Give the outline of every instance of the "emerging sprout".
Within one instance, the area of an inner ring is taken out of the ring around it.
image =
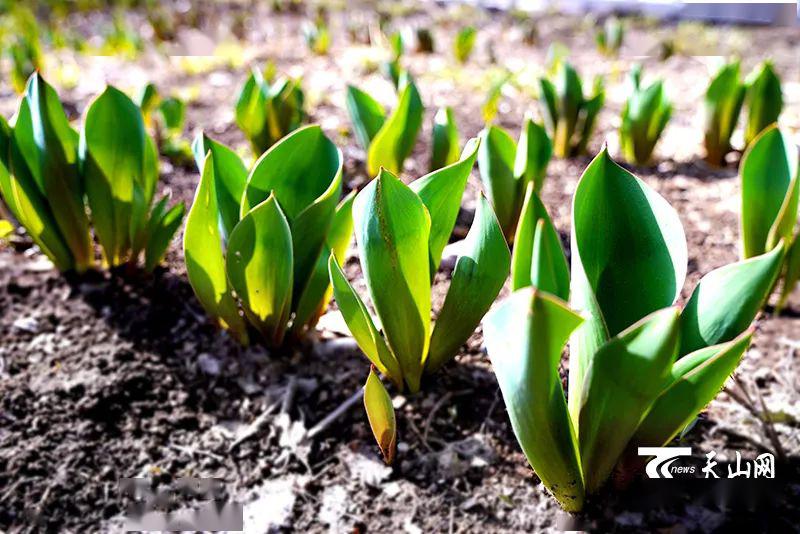
[[[253,68],[238,96],[235,111],[236,123],[248,139],[256,156],[260,155],[282,138],[299,127],[305,118],[305,113],[303,108],[304,96],[299,80],[280,78],[273,83],[259,69]]]
[[[618,56],[623,41],[624,33],[624,24],[618,17],[610,17],[605,20],[602,28],[598,30],[595,36],[598,49],[603,55],[610,56]]]
[[[468,26],[458,31],[453,47],[455,57],[458,62],[463,64],[468,60],[474,48],[477,35],[477,31],[473,26]]]
[[[725,157],[731,150],[731,137],[738,121],[745,94],[745,87],[740,78],[740,63],[736,61],[722,66],[710,83],[706,92],[704,108],[705,116],[705,138],[706,160],[710,165],[721,166],[725,163]]]
[[[641,65],[636,65],[631,73],[631,79],[632,93],[623,107],[620,131],[620,143],[623,156],[627,161],[640,165],[648,164],[651,160],[654,148],[669,120],[672,112],[672,106],[666,96],[663,86],[663,82],[659,80],[646,87],[642,87],[640,83],[641,75]]]
[[[404,73],[401,80],[397,103],[392,113],[388,115],[381,105],[367,93],[353,86],[348,86],[346,104],[358,141],[367,153],[367,171],[370,176],[377,175],[381,166],[392,173],[401,173],[404,162],[413,149],[421,126],[424,108],[415,84],[408,74]]]
[[[146,127],[150,128],[159,148],[159,152],[176,164],[183,165],[189,164],[192,160],[192,152],[189,143],[181,136],[185,123],[185,117],[186,103],[178,97],[174,96],[162,98],[153,84],[148,82],[139,92],[134,100],[141,109]]]
[[[538,476],[565,510],[581,511],[586,495],[598,492],[618,464],[628,465],[638,446],[664,446],[687,427],[720,390],[749,345],[752,333],[748,328],[768,294],[779,271],[784,254],[783,246],[751,259],[721,267],[704,276],[682,310],[674,304],[681,291],[687,269],[687,251],[684,233],[677,213],[650,187],[612,161],[604,148],[583,173],[573,200],[570,304],[538,287],[521,287],[485,317],[484,326],[486,344],[517,439]],[[566,400],[558,372],[563,348],[569,339],[569,382]],[[560,256],[549,268],[559,271]],[[545,213],[536,225],[548,225]],[[548,268],[546,261],[531,269]]]
[[[555,155],[563,158],[581,154],[585,151],[599,112],[603,105],[605,96],[602,79],[597,76],[594,81],[592,97],[584,98],[581,78],[569,63],[559,62],[554,82],[546,78],[540,78],[540,102],[545,123],[553,138]]]
[[[413,393],[419,390],[422,375],[432,373],[447,363],[470,336],[500,290],[508,274],[510,254],[498,223],[486,199],[480,198],[473,223],[465,242],[464,253],[456,262],[449,290],[434,326],[431,325],[431,285],[440,263],[442,252],[452,232],[468,176],[477,156],[478,140],[473,138],[466,146],[462,158],[457,162],[427,175],[407,186],[385,169],[356,196],[353,207],[355,231],[362,271],[379,321],[374,320],[360,297],[349,283],[334,255],[330,256],[330,274],[336,301],[353,336],[374,367],[400,390],[406,387]],[[393,457],[394,431],[389,423],[375,423],[381,421],[393,421],[391,404],[384,393],[379,394],[372,391],[384,389],[382,383],[371,374],[365,392],[365,402],[371,425],[387,461]]]
[[[158,159],[155,143],[146,133],[141,111],[127,95],[110,86],[91,102],[84,115],[80,135],[70,125],[56,91],[37,72],[29,80],[12,127],[0,120],[0,193],[14,216],[59,270],[82,272],[94,266],[94,251],[91,229],[101,246],[105,266],[114,267],[127,263],[136,264],[143,253],[145,270],[150,272],[161,262],[171,239],[180,225],[184,209],[182,203],[168,209],[168,199],[164,196],[153,206],[158,177]],[[91,215],[87,217],[87,203]]]
[[[319,17],[313,22],[307,22],[303,27],[303,35],[308,49],[315,54],[320,55],[326,55],[329,51],[331,39],[329,28],[324,18]]]
[[[482,141],[478,156],[480,176],[485,191],[494,209],[507,240],[512,241],[528,184],[532,184],[534,193],[540,193],[545,180],[547,167],[552,155],[552,144],[543,127],[527,116],[521,130],[518,143],[502,128],[490,125],[481,132]]]

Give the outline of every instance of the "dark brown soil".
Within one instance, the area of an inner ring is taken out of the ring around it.
[[[248,532],[301,531],[509,532],[583,528],[600,531],[718,532],[734,527],[785,532],[800,525],[800,295],[796,292],[782,317],[764,316],[758,321],[756,338],[727,392],[721,393],[685,439],[699,463],[708,451],[717,451],[720,474],[738,450],[748,460],[763,452],[777,453],[775,481],[634,480],[627,489],[605,491],[578,518],[563,515],[535,477],[516,443],[478,330],[455,360],[413,397],[395,396],[399,427],[398,457],[392,468],[383,466],[359,402],[312,439],[305,434],[360,389],[369,368],[357,349],[337,332],[335,311],[324,318],[322,330],[297,348],[269,351],[261,347],[242,348],[208,323],[186,279],[179,239],[171,246],[166,265],[151,277],[121,273],[63,277],[20,233],[0,254],[0,531],[119,531],[128,500],[119,494],[120,477],[147,477],[164,486],[181,476],[220,477],[228,497],[245,503]],[[619,60],[602,59],[594,49],[592,25],[578,18],[548,16],[537,20],[539,44],[523,46],[519,28],[505,15],[433,9],[407,14],[403,24],[435,24],[436,55],[408,54],[407,65],[415,75],[427,108],[425,126],[404,177],[409,181],[427,172],[431,121],[437,106],[453,105],[463,137],[476,135],[483,125],[479,110],[497,59],[521,74],[502,100],[497,121],[516,135],[525,111],[536,110],[533,86],[550,42],[564,42],[582,74],[606,73],[609,98],[589,150],[596,153],[604,139],[616,154],[616,129],[632,58],[653,49],[664,36],[677,36],[687,54],[661,61],[644,58],[646,76],[664,76],[677,109],[651,167],[632,169],[676,206],[686,229],[691,263],[684,299],[702,274],[738,258],[738,183],[734,166],[714,172],[702,162],[700,103],[708,79],[708,53],[740,53],[746,72],[768,52],[785,82],[784,126],[795,136],[800,129],[800,68],[797,29],[658,27],[646,21],[632,22]],[[303,76],[311,115],[345,151],[348,187],[364,184],[363,153],[348,133],[349,121],[343,107],[345,81],[367,87],[388,104],[393,96],[388,82],[372,69],[384,52],[346,41],[344,26],[353,13],[332,16],[334,43],[329,56],[311,56],[302,42],[300,15],[255,13],[250,19],[246,42],[225,61],[161,55],[149,52],[135,61],[58,52],[47,66],[52,73],[73,64],[81,75],[72,87],[45,71],[77,117],[104,80],[130,90],[151,79],[164,91],[189,94],[187,136],[203,129],[239,149],[247,145],[231,119],[236,90],[246,74],[245,63],[273,59],[281,71]],[[589,158],[552,161],[543,198],[566,243],[569,237],[571,193]],[[468,19],[480,27],[476,51],[467,66],[456,67],[449,50],[454,33]],[[198,173],[162,162],[162,187],[184,202],[191,202]],[[457,235],[466,232],[479,185],[476,168],[464,200]],[[0,110],[9,117],[17,99],[5,85],[0,90]],[[363,292],[355,249],[351,249],[346,271]],[[434,309],[442,302],[448,282],[447,273],[436,276]],[[216,23],[200,27],[217,44],[228,39]]]

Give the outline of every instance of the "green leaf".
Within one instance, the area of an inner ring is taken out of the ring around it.
[[[418,392],[423,361],[429,351],[431,295],[429,257],[420,251],[428,250],[431,222],[430,217],[421,199],[407,186],[387,171],[383,171],[357,195],[353,207],[356,239],[359,247],[362,270],[376,311],[383,327],[387,342],[400,365],[405,382],[412,392]]]
[[[473,26],[468,26],[458,31],[454,44],[454,55],[459,63],[465,63],[469,58],[474,47],[477,35],[477,31]]]
[[[469,177],[477,156],[480,143],[479,138],[472,138],[465,146],[461,159],[455,163],[431,173],[416,180],[409,186],[420,198],[430,214],[431,226],[429,242],[430,266],[431,278],[435,275],[441,260],[442,251],[448,242],[451,235],[459,212],[461,200]]]
[[[705,118],[705,145],[707,153],[706,159],[711,165],[723,165],[726,154],[731,151],[730,140],[738,120],[745,94],[745,86],[740,80],[740,63],[736,61],[721,67],[710,83],[705,96],[704,110]]]
[[[543,204],[534,190],[535,184],[531,181],[527,187],[521,215],[514,241],[511,264],[511,285],[512,291],[531,285],[565,300],[569,297],[569,267],[561,243],[560,238]]]
[[[738,364],[751,341],[753,331],[747,331],[732,341],[703,349],[682,358],[673,365],[670,384],[663,390],[646,417],[639,426],[630,443],[639,446],[663,446],[667,444],[696,417],[699,412],[715,397]]]
[[[783,277],[783,284],[779,298],[775,308],[775,313],[779,314],[786,304],[790,295],[798,281],[800,281],[800,234],[796,234],[787,252],[785,262],[785,271]]]
[[[509,238],[513,235],[517,214],[518,181],[515,179],[514,168],[517,148],[514,141],[508,133],[500,127],[490,126],[481,132],[480,137],[482,141],[478,154],[478,162],[481,180],[485,191],[492,205],[506,237]]]
[[[246,183],[248,172],[240,157],[231,149],[203,134],[198,134],[193,143],[192,148],[198,168],[202,173],[203,163],[208,152],[213,153],[215,187],[220,218],[223,242],[225,242],[239,220],[240,206]]]
[[[404,161],[412,151],[420,129],[424,110],[420,96],[413,82],[409,82],[401,89],[396,107],[375,135],[368,149],[367,164],[367,171],[370,176],[377,175],[381,167],[393,173],[398,173],[402,171]]]
[[[572,149],[572,153],[580,155],[585,152],[596,122],[597,118],[605,100],[605,91],[602,77],[596,77],[593,84],[593,96],[589,99],[584,101],[580,114],[579,123],[577,130],[579,135],[577,144]]]
[[[638,81],[634,82],[634,89],[623,109],[620,130],[620,138],[621,148],[626,160],[640,165],[644,165],[650,162],[654,148],[671,115],[672,107],[666,97],[662,82],[660,80],[644,88],[639,86]],[[639,76],[641,72],[639,68],[633,76]]]
[[[325,310],[332,295],[332,289],[330,284],[328,263],[331,252],[343,261],[353,233],[352,206],[356,191],[352,191],[337,206],[325,244],[306,287],[297,303],[292,328],[295,331],[314,325]]]
[[[387,464],[392,464],[396,452],[397,432],[394,410],[391,399],[378,376],[371,370],[364,388],[364,403],[371,429]]]
[[[262,153],[261,148],[269,142],[266,130],[267,112],[267,96],[263,74],[254,67],[239,93],[235,107],[235,119],[238,126],[245,134],[250,141],[255,153]]]
[[[563,301],[531,288],[524,288],[513,293],[488,314],[484,321],[485,342],[516,437],[535,472],[565,510],[572,512],[579,511],[583,506],[584,490],[576,439],[568,411],[558,371],[562,350],[570,334],[582,321],[581,317],[569,309]]]
[[[621,333],[602,346],[592,358],[585,375],[578,422],[578,441],[580,445],[580,454],[587,492],[595,492],[606,481],[633,434],[662,390],[668,382],[670,369],[677,356],[680,332],[678,308],[672,307],[654,312]]]
[[[757,69],[753,71],[746,81],[746,99],[748,110],[748,116],[745,128],[745,142],[747,146],[755,139],[757,135],[770,125],[777,122],[783,107],[783,97],[780,80],[775,71],[771,61],[764,61]]]
[[[239,297],[245,314],[269,344],[276,346],[281,344],[289,318],[292,297],[293,269],[292,234],[287,220],[275,196],[271,196],[246,213],[230,235],[226,259],[226,271],[231,285]]]
[[[429,354],[425,364],[425,373],[432,373],[442,366],[457,353],[459,348],[471,336],[479,322],[501,290],[508,275],[510,264],[510,252],[498,222],[487,200],[482,194],[478,201],[474,220],[464,243],[466,252],[458,258],[452,276],[450,286],[432,333]]]
[[[529,182],[534,183],[535,193],[540,194],[545,180],[547,167],[552,155],[553,149],[552,143],[544,128],[528,117],[524,121],[516,151],[514,170],[514,175],[520,182],[517,187],[517,197],[521,197]]]
[[[291,309],[295,310],[321,257],[326,237],[332,222],[341,190],[343,158],[341,152],[324,134],[319,126],[313,125],[298,129],[275,144],[256,162],[249,176],[242,200],[241,212],[242,216],[255,205],[271,194],[276,197],[290,225],[293,244],[293,263],[294,267]]]
[[[184,216],[185,206],[181,203],[174,206],[165,212],[159,214],[159,216],[151,218],[148,231],[149,237],[145,250],[145,272],[152,272],[155,268],[163,259],[167,249],[175,234],[179,228]],[[158,203],[166,205],[167,196]]]
[[[439,109],[435,116],[432,137],[432,155],[430,168],[431,172],[456,162],[459,158],[459,135],[452,108],[447,107]]]
[[[376,327],[372,318],[363,302],[347,280],[336,257],[332,254],[329,259],[328,264],[331,282],[336,302],[352,335],[363,352],[373,365],[384,375],[391,379],[399,389],[403,390],[403,374],[399,364],[389,349],[381,333]]]
[[[73,262],[72,257],[56,225],[49,207],[29,171],[15,143],[12,132],[3,118],[0,118],[0,176],[0,194],[14,216],[26,230],[32,239],[59,270],[64,271],[72,268]],[[20,109],[28,106],[23,98],[20,105]]]
[[[318,125],[309,125],[292,132],[260,157],[251,170],[241,201],[240,213],[242,217],[249,211],[273,194],[277,197],[285,216],[291,224],[307,209],[321,197],[329,198],[329,188],[341,182],[342,152],[329,140]]]
[[[364,150],[368,151],[372,141],[386,120],[386,115],[382,106],[368,94],[352,85],[348,85],[347,92],[346,105],[358,140]]]
[[[551,133],[555,132],[559,114],[557,106],[556,86],[549,80],[545,78],[539,78],[539,92],[540,108],[546,127]]]
[[[104,92],[91,102],[86,112],[80,136],[80,162],[95,233],[102,247],[106,262],[113,267],[134,259],[129,257],[131,246],[131,231],[134,197],[134,184],[143,183],[145,143],[145,130],[140,108],[124,93],[111,86],[107,86]]]
[[[78,171],[77,158],[78,135],[70,126],[62,105],[54,89],[45,82],[37,71],[30,79],[27,85],[25,99],[27,103],[26,111],[18,115],[14,131],[14,138],[28,168],[49,204],[56,224],[74,259],[74,268],[80,272],[90,267],[94,262],[94,252],[83,197],[83,185]]]
[[[569,394],[571,412],[576,419],[583,379],[591,357],[605,341],[654,311],[670,306],[679,294],[685,279],[688,259],[685,235],[678,214],[661,196],[642,181],[615,163],[604,148],[587,168],[580,180],[573,199],[572,232],[571,307],[586,316],[587,320],[576,333],[571,344]]]
[[[142,86],[134,98],[135,104],[141,109],[144,120],[149,126],[151,114],[156,110],[160,100],[160,96],[155,85],[152,83],[148,83]]]
[[[781,243],[768,253],[735,263],[726,265],[709,273],[701,279],[686,305],[681,317],[682,336],[680,354],[684,355],[704,347],[729,341],[737,336],[749,326],[766,301],[781,270],[785,249]]]
[[[228,328],[236,339],[243,344],[248,344],[247,326],[244,320],[239,314],[238,306],[232,295],[232,287],[228,281],[219,225],[219,212],[217,199],[214,158],[213,153],[209,153],[205,160],[201,177],[193,202],[188,214],[184,236],[184,254],[189,281],[199,301],[208,314],[217,319],[224,328]]]
[[[744,258],[748,258],[762,254],[768,250],[770,239],[772,247],[780,238],[789,239],[797,216],[798,190],[797,184],[800,165],[798,158],[798,149],[788,136],[773,125],[757,136],[744,155],[740,168],[742,187],[742,245]],[[784,216],[779,218],[782,211]]]
[[[184,101],[175,97],[169,97],[162,100],[159,105],[158,109],[163,119],[165,128],[170,135],[179,135],[183,128],[185,120],[185,111],[186,105]]]

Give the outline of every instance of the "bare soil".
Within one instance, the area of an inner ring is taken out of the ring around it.
[[[305,433],[360,390],[368,369],[365,358],[337,332],[335,306],[314,338],[290,349],[243,348],[208,323],[186,280],[179,238],[171,245],[166,264],[151,277],[123,272],[61,277],[21,232],[0,256],[0,531],[118,532],[128,500],[119,494],[120,477],[146,477],[162,487],[181,476],[220,477],[228,497],[247,504],[246,521],[252,532],[301,531],[514,532],[580,528],[624,532],[715,532],[737,527],[755,531],[795,531],[800,523],[800,295],[796,291],[782,317],[766,314],[758,320],[755,341],[730,385],[710,406],[684,440],[700,463],[707,452],[716,451],[720,474],[739,451],[746,460],[768,451],[777,454],[775,481],[635,480],[626,488],[605,490],[579,517],[562,514],[532,472],[515,440],[478,329],[455,360],[411,398],[396,394],[400,441],[395,465],[383,466],[359,402],[310,440]],[[504,92],[497,121],[517,136],[524,112],[536,113],[535,76],[544,68],[547,48],[554,41],[569,46],[572,61],[583,75],[605,74],[609,93],[589,153],[606,141],[616,155],[618,116],[625,97],[625,75],[637,55],[651,53],[666,36],[678,39],[685,52],[662,62],[652,56],[643,58],[645,78],[663,76],[677,109],[650,167],[632,169],[677,208],[686,230],[690,257],[685,299],[701,275],[738,258],[738,185],[735,153],[727,169],[711,170],[703,162],[701,105],[713,54],[740,53],[745,72],[763,58],[772,57],[784,82],[786,106],[781,122],[795,137],[800,130],[800,35],[796,29],[725,27],[705,29],[631,21],[620,59],[603,59],[594,49],[594,25],[581,18],[551,15],[535,18],[539,36],[535,46],[523,45],[520,24],[508,15],[434,8],[405,14],[396,24],[433,26],[437,52],[430,55],[408,52],[405,63],[415,76],[427,109],[423,132],[403,175],[407,182],[427,172],[432,118],[438,106],[453,105],[463,138],[476,135],[484,125],[479,111],[493,74],[503,65],[519,73],[518,83]],[[233,103],[249,64],[273,59],[281,72],[303,76],[311,116],[345,151],[348,189],[364,185],[363,153],[351,135],[344,105],[345,82],[363,86],[390,105],[393,91],[375,67],[387,52],[347,41],[345,24],[373,18],[369,11],[331,12],[334,41],[330,55],[313,57],[302,42],[301,15],[254,13],[244,25],[245,41],[226,60],[183,57],[185,44],[171,44],[172,57],[147,52],[135,60],[92,57],[59,50],[47,66],[52,72],[80,72],[76,83],[59,85],[60,75],[49,75],[76,118],[106,80],[130,91],[152,79],[163,93],[181,92],[189,98],[187,137],[201,130],[246,152],[246,142],[233,123]],[[589,157],[552,161],[542,196],[567,245],[571,194]],[[188,205],[198,180],[197,170],[162,162],[162,188]],[[210,15],[175,41],[185,43],[201,35],[215,43],[228,42],[221,21],[237,20],[236,10]],[[476,51],[466,66],[456,66],[450,51],[454,34],[468,19],[479,26]],[[464,236],[470,222],[479,180],[474,169],[455,234]],[[17,99],[5,84],[0,89],[0,111],[10,117]],[[449,274],[439,273],[434,286],[434,310],[442,303]],[[363,291],[355,250],[351,247],[346,272]]]

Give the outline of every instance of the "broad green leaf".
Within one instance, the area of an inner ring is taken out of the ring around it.
[[[552,155],[553,149],[552,143],[544,128],[529,118],[526,118],[522,128],[516,150],[514,169],[514,175],[520,182],[517,187],[519,198],[529,182],[534,183],[536,193],[540,194],[545,180],[547,167]]]
[[[242,200],[241,212],[243,216],[255,205],[271,194],[276,197],[289,223],[293,240],[293,263],[294,267],[291,309],[295,309],[319,261],[334,214],[341,190],[343,158],[341,152],[324,134],[319,126],[312,125],[298,129],[275,144],[257,161],[249,176]]]
[[[35,242],[61,272],[74,268],[74,259],[56,223],[52,212],[42,191],[31,173],[17,144],[15,131],[4,131],[0,148],[4,155],[3,161],[4,165],[0,166],[0,192],[14,215]],[[29,113],[27,100],[21,99],[16,123],[20,124],[20,118]],[[24,124],[30,126],[29,118]],[[8,167],[4,164],[7,160]]]
[[[215,186],[221,226],[223,231],[222,237],[225,242],[239,220],[241,201],[247,180],[248,172],[240,157],[233,150],[203,134],[198,134],[192,145],[196,163],[201,171],[204,160],[209,151],[213,154]]]
[[[332,253],[343,262],[353,233],[352,206],[356,191],[352,191],[337,206],[325,244],[305,289],[296,306],[292,329],[296,331],[305,327],[313,326],[324,311],[327,306],[332,294],[329,275],[329,257]]]
[[[438,110],[434,118],[434,123],[432,137],[432,155],[431,159],[430,170],[434,171],[458,161],[459,157],[459,135],[452,108],[446,107]]]
[[[336,302],[353,337],[370,362],[384,375],[391,379],[399,389],[403,390],[403,375],[399,364],[389,349],[381,333],[375,326],[371,316],[363,302],[347,280],[336,257],[332,253],[328,262],[330,277]]]
[[[416,87],[413,82],[409,82],[400,91],[396,107],[388,117],[374,137],[368,149],[367,162],[367,171],[370,176],[377,175],[381,167],[393,173],[400,173],[405,160],[410,154],[416,141],[421,125],[423,113],[423,107],[421,99]]]
[[[678,308],[674,307],[654,312],[610,340],[598,350],[591,360],[585,375],[578,422],[578,438],[580,454],[587,492],[593,493],[606,481],[633,434],[668,381],[671,367],[677,356],[680,332]]]
[[[798,149],[788,136],[782,133],[775,125],[764,131],[753,141],[743,157],[740,169],[742,192],[742,244],[744,257],[748,258],[762,254],[768,250],[770,234],[783,208],[784,218],[792,224],[781,224],[780,232],[772,235],[776,243],[780,238],[789,239],[797,214],[798,189],[795,185],[800,167],[798,160]]]
[[[709,273],[701,279],[686,305],[681,317],[682,336],[680,354],[684,355],[701,348],[729,341],[737,336],[749,326],[768,298],[782,267],[785,249],[782,243],[768,253],[735,263],[726,265]]]
[[[515,435],[534,471],[566,511],[575,512],[583,507],[584,489],[575,433],[569,416],[558,370],[563,348],[572,331],[582,322],[581,317],[569,309],[566,302],[529,287],[514,292],[487,315],[484,321],[485,341]]]
[[[645,418],[641,423],[631,441],[635,446],[663,446],[667,444],[696,417],[699,412],[717,395],[727,379],[734,371],[751,341],[753,330],[748,330],[728,343],[702,349],[679,360],[673,366],[670,385],[663,390]]]
[[[430,266],[431,278],[435,275],[440,263],[442,252],[450,238],[459,212],[461,201],[467,182],[476,159],[480,143],[480,138],[473,138],[466,144],[461,159],[456,162],[420,178],[411,183],[409,187],[419,196],[430,214],[431,226],[429,242]]]
[[[107,86],[104,92],[91,102],[86,112],[80,136],[80,159],[82,172],[95,233],[103,249],[105,259],[113,267],[129,260],[128,254],[131,247],[131,228],[134,197],[134,184],[143,182],[145,143],[145,130],[140,108],[124,93],[111,86]]]
[[[477,203],[475,217],[464,244],[466,252],[458,258],[453,272],[449,289],[433,330],[430,343],[430,351],[425,364],[425,373],[432,373],[449,361],[458,351],[459,347],[467,341],[503,286],[508,274],[510,263],[510,252],[498,222],[487,199],[482,194]]]
[[[268,198],[271,193],[276,196],[287,219],[292,224],[299,215],[322,196],[328,197],[329,187],[341,181],[342,153],[325,135],[318,125],[309,125],[293,132],[272,147],[258,159],[250,173],[241,202],[240,211],[242,217],[249,211]]]
[[[431,222],[428,212],[420,198],[407,186],[387,171],[383,171],[357,195],[353,207],[355,233],[365,279],[388,344],[399,363],[406,383],[412,392],[418,392],[423,361],[429,351],[431,295],[429,256],[423,252],[428,249]]]
[[[239,314],[238,306],[232,295],[232,288],[227,278],[224,255],[219,225],[219,215],[214,170],[213,153],[209,153],[205,159],[200,181],[191,207],[188,214],[184,236],[184,251],[187,274],[191,285],[199,301],[208,314],[218,320],[224,328],[229,328],[233,336],[244,345],[248,343],[247,327],[244,320]]]
[[[560,238],[543,204],[534,190],[535,185],[531,182],[527,187],[522,210],[514,241],[511,264],[511,285],[512,291],[532,285],[565,300],[569,297],[569,267],[561,243]]]
[[[54,89],[45,82],[38,72],[30,78],[26,90],[27,112],[18,115],[14,130],[16,143],[33,177],[39,185],[44,196],[48,201],[56,223],[73,256],[75,269],[80,272],[94,264],[94,252],[83,197],[83,185],[78,171],[77,156],[78,135],[70,126],[62,105]]]
[[[583,378],[591,357],[605,341],[654,311],[670,306],[679,294],[685,279],[688,261],[685,235],[677,213],[661,196],[642,181],[612,161],[605,147],[586,169],[577,187],[573,200],[571,255],[571,307],[586,316],[587,320],[575,334],[571,343],[569,393],[571,414],[577,418]]]
[[[226,271],[231,285],[241,300],[243,310],[250,321],[259,331],[269,344],[281,345],[289,317],[292,297],[293,268],[292,236],[289,224],[275,196],[271,196],[246,213],[234,229],[229,238],[226,259]]]
[[[394,459],[396,451],[397,433],[394,410],[391,399],[378,376],[371,370],[364,388],[364,403],[371,429],[386,463],[391,464]]]
[[[481,180],[485,191],[492,205],[506,237],[510,239],[513,235],[517,215],[516,210],[519,187],[514,172],[514,168],[517,148],[515,142],[507,132],[498,126],[489,126],[481,132],[480,137],[482,141],[478,154],[478,162]]]
[[[770,125],[777,122],[783,107],[783,97],[780,80],[773,67],[771,61],[764,61],[759,68],[753,71],[746,81],[746,99],[748,110],[748,116],[745,128],[745,142],[747,146],[755,139],[757,135]]]
[[[791,245],[788,249],[785,261],[785,269],[783,277],[783,283],[778,301],[775,308],[776,314],[780,313],[786,304],[791,293],[800,279],[800,233],[795,235]]]
[[[351,85],[348,85],[347,92],[346,105],[358,140],[364,150],[368,151],[371,143],[374,138],[383,125],[386,119],[386,115],[382,106],[369,95],[363,91]]]
[[[159,217],[151,219],[149,227],[149,238],[145,250],[145,272],[152,272],[162,260],[171,241],[180,226],[184,216],[185,206],[181,203],[174,206],[165,212],[161,213]],[[167,196],[158,203],[166,205]]]

